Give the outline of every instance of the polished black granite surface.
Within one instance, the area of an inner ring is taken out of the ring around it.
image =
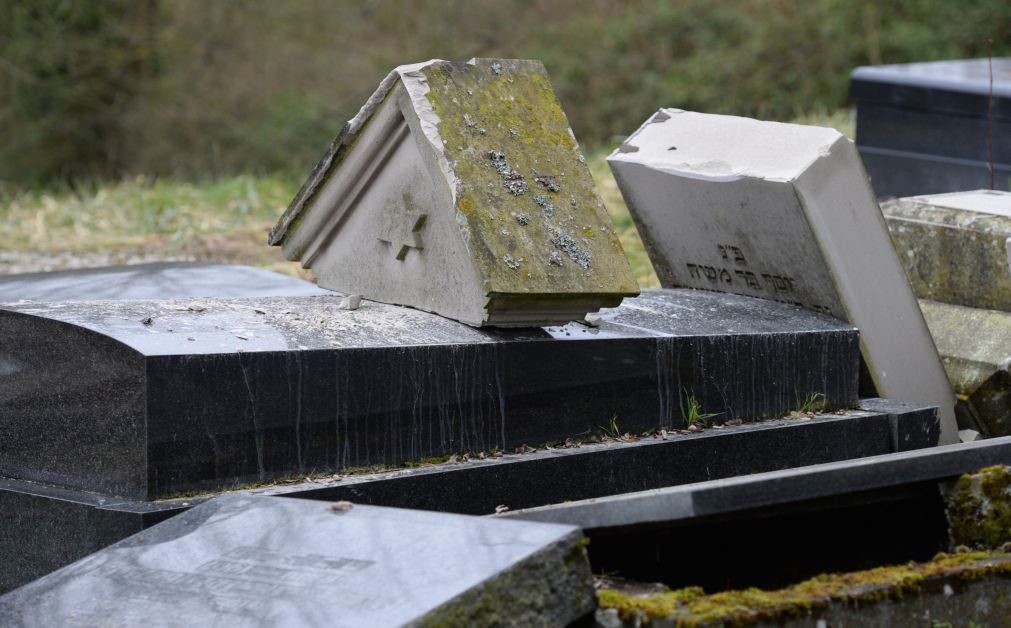
[[[813,395],[823,396],[829,410],[857,403],[858,333],[851,325],[788,305],[726,294],[687,290],[658,290],[602,312],[599,328],[573,323],[564,327],[520,330],[479,330],[418,310],[368,302],[355,312],[338,308],[339,296],[237,299],[23,303],[0,305],[0,476],[143,499],[304,473],[400,462],[445,454],[513,449],[593,433],[612,423],[627,432],[680,427],[692,397],[719,421],[783,416]]]
[[[333,293],[307,281],[261,269],[245,266],[222,264],[176,262],[141,264],[0,276],[0,303],[23,301],[56,302],[103,300],[130,300],[208,297],[319,296]]]
[[[419,509],[468,514],[490,514],[502,505],[513,510],[564,502],[864,457],[938,444],[939,426],[936,410],[881,400],[862,400],[859,410],[808,419],[787,419],[713,429],[693,434],[674,433],[626,442],[610,441],[571,448],[564,447],[375,473],[323,477],[246,489],[239,492]],[[4,530],[4,542],[0,544],[0,593],[17,587],[204,501],[215,494],[159,501],[124,500],[21,481],[0,480],[0,529]]]
[[[856,143],[878,197],[899,197],[990,188],[989,163],[991,156],[988,137],[1006,137],[1011,130],[1011,58],[993,59],[993,81],[991,86],[988,59],[957,60],[858,67],[851,73],[851,96],[857,109]],[[995,188],[1007,190],[1011,179],[1011,146],[1008,142],[994,141],[992,148]],[[991,87],[993,92],[992,117],[990,98]]]
[[[324,502],[241,495],[218,497],[0,598],[0,626],[82,625],[91,626],[320,626],[489,625],[507,619],[518,624],[568,625],[594,609],[591,577],[579,530],[573,527],[364,506],[337,511]]]

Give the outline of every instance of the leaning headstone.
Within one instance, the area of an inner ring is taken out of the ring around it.
[[[580,530],[570,526],[507,521],[447,514],[271,497],[230,496],[215,499],[1,597],[0,624],[11,626],[73,625],[252,626],[355,626],[535,624],[566,625],[594,610],[590,571]]]
[[[916,294],[953,388],[958,398],[957,412],[961,424],[975,427],[986,436],[1011,435],[1011,261],[1011,192],[978,190],[966,192],[896,199],[882,204],[893,242]]]
[[[907,196],[977,189],[990,186],[990,164],[994,169],[993,183],[999,189],[1007,190],[1011,179],[1011,143],[1000,141],[1011,133],[1011,58],[983,58],[859,67],[851,73],[851,97],[857,108],[856,143],[878,197]]]
[[[437,60],[395,68],[342,131],[269,236],[270,244],[282,246],[285,256],[311,269],[323,287],[376,300],[426,310],[476,326],[540,326],[565,323],[638,294],[638,288],[587,167],[540,61],[475,59],[463,64]]]
[[[888,232],[853,144],[835,130],[665,109],[657,113],[608,158],[663,285],[729,292],[787,302],[845,319],[860,328],[862,353],[875,388],[883,397],[938,406],[942,422],[942,442],[954,442],[957,437],[953,396],[927,327],[888,236]]]

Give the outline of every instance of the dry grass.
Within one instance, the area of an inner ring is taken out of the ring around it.
[[[5,235],[4,249],[0,251],[0,274],[152,260],[203,260],[253,265],[300,276],[307,276],[296,264],[283,261],[278,248],[266,246],[265,236],[295,193],[300,181],[275,177],[242,176],[206,183],[195,183],[139,178],[98,185],[85,190],[58,190],[19,193],[0,199],[0,229]],[[660,285],[606,161],[606,150],[593,150],[588,154],[591,173],[600,191],[640,285],[646,288]],[[854,123],[853,112],[809,115],[796,120],[801,123],[835,127],[852,138]]]

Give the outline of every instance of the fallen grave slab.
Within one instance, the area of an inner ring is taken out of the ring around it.
[[[662,108],[607,158],[663,286],[721,291],[792,303],[849,321],[860,329],[862,355],[869,377],[866,388],[883,397],[938,406],[942,422],[942,443],[954,443],[958,439],[952,394],[928,330],[890,240],[886,226],[853,143],[833,129],[761,121]]]
[[[479,515],[490,514],[503,507],[515,509],[805,465],[936,445],[940,429],[934,409],[878,400],[862,400],[860,410],[805,419],[775,420],[692,433],[676,433],[627,441],[615,440],[569,448],[559,448],[380,472],[310,478],[252,488],[235,488],[234,493],[294,497]],[[0,593],[19,586],[209,499],[214,493],[157,501],[125,500],[16,480],[0,480],[0,524],[5,529],[7,542],[0,544]]]
[[[276,498],[233,495],[217,498],[1,597],[0,623],[8,626],[59,625],[80,626],[155,624],[169,626],[372,626],[485,624],[495,621],[565,625],[594,610],[589,568],[579,529],[566,526],[512,522],[437,513]]]
[[[0,308],[0,336],[21,339],[0,351],[0,476],[136,499],[149,499],[310,472],[399,463],[434,456],[539,445],[593,432],[614,420],[629,432],[684,427],[690,404],[715,415],[715,422],[783,416],[814,398],[827,411],[856,405],[858,388],[858,335],[855,329],[832,318],[789,305],[731,295],[691,290],[653,291],[602,314],[600,324],[524,330],[482,330],[416,310],[365,301],[357,311],[342,309],[340,296],[3,304]]]

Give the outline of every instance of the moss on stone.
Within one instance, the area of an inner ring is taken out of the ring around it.
[[[678,626],[737,625],[804,615],[834,603],[858,605],[900,598],[907,594],[918,592],[926,582],[942,578],[970,581],[991,575],[1004,576],[1011,575],[1011,555],[980,552],[955,554],[940,553],[930,562],[883,567],[857,572],[821,575],[787,588],[771,591],[752,588],[706,595],[700,587],[693,587],[643,596],[631,595],[612,589],[598,591],[598,603],[602,609],[614,609],[624,622],[647,624],[661,619]]]
[[[609,217],[541,63],[519,60],[493,61],[480,59],[468,64],[441,62],[423,68],[429,88],[427,97],[439,119],[438,132],[444,143],[443,149],[459,181],[456,209],[469,232],[468,248],[481,268],[489,294],[533,293],[583,293],[638,294],[638,288]]]
[[[948,491],[946,511],[949,523],[949,530],[952,542],[957,545],[993,549],[1011,541],[1011,466],[997,465],[962,475]]]

